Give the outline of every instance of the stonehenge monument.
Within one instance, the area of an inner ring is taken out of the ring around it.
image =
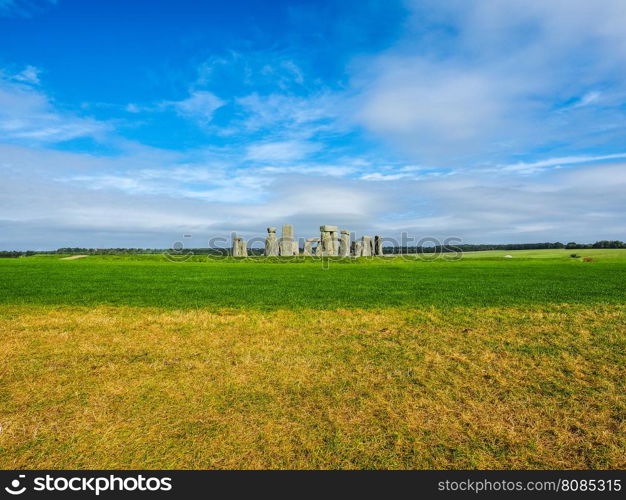
[[[383,238],[378,235],[373,237],[366,235],[355,241],[351,241],[351,232],[346,229],[339,230],[338,226],[330,225],[321,225],[320,230],[320,237],[306,238],[304,242],[303,255],[323,257],[333,256],[346,257],[360,257],[383,256]],[[267,227],[267,235],[265,239],[264,255],[269,257],[284,256],[296,256],[300,254],[299,242],[295,238],[293,225],[286,224],[282,226],[282,234],[280,238],[276,237],[277,227]],[[231,256],[236,257],[248,257],[247,242],[233,232]]]
[[[246,242],[235,234],[233,234],[232,243],[232,257],[247,257],[248,255]]]

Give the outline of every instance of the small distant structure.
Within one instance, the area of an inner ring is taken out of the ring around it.
[[[508,254],[503,257],[505,258],[513,258],[513,256],[509,254]]]
[[[351,232],[345,228],[340,230],[338,226],[332,225],[320,225],[320,237],[308,238],[304,240],[303,256],[322,256],[359,257],[383,256],[383,238],[378,235],[373,237],[366,235],[355,241],[351,241]],[[282,229],[282,234],[280,238],[276,237],[277,227],[267,227],[267,235],[265,239],[264,255],[268,257],[285,256],[300,256],[299,244],[295,237],[294,226],[290,224],[283,224]],[[233,232],[231,256],[236,257],[248,257],[247,243]]]
[[[349,229],[340,229],[337,225],[320,225],[320,237],[305,238],[302,255],[307,256],[365,257],[372,256],[383,256],[383,238],[377,235],[373,237],[366,235],[355,241],[351,241]],[[265,239],[264,255],[269,257],[284,256],[300,256],[299,244],[295,237],[294,226],[290,224],[283,224],[281,237],[277,238],[277,227],[267,227],[267,235]],[[233,233],[231,256],[236,257],[244,257],[248,256],[247,242]]]

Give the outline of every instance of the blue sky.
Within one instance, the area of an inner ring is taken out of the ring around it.
[[[594,241],[598,239],[626,239],[626,2],[619,0],[571,0],[398,1],[234,1],[230,2],[148,1],[0,0],[0,247],[5,249],[128,246],[167,247],[183,234],[193,234],[191,246],[205,246],[209,237],[239,232],[245,237],[262,236],[265,226],[294,222],[297,236],[314,236],[320,224],[334,224],[365,234],[459,237],[468,242]]]

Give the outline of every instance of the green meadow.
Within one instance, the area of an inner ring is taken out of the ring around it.
[[[471,253],[456,261],[438,259],[431,262],[416,256],[350,260],[280,259],[249,258],[244,260],[218,259],[196,256],[185,262],[170,262],[163,255],[93,256],[75,260],[60,260],[58,256],[33,257],[0,260],[0,304],[103,305],[149,306],[175,308],[230,308],[289,309],[368,308],[436,306],[491,306],[574,303],[579,304],[607,303],[621,304],[626,296],[626,250],[589,250],[579,253],[583,258],[571,258],[568,251],[536,250],[532,251]],[[583,262],[584,256],[592,257],[592,262]]]
[[[0,259],[0,468],[48,469],[193,468],[401,469],[408,468],[618,469],[626,467],[626,250],[577,250],[578,258],[565,250],[470,252],[457,261],[389,257],[366,260],[213,260],[198,255],[184,262],[172,262],[159,255],[95,256],[63,261],[58,255]]]

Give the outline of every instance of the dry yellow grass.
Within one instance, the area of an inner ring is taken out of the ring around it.
[[[476,308],[358,311],[170,311],[146,308],[100,307],[95,309],[72,307],[0,306],[0,468],[560,468],[622,468],[626,466],[625,389],[626,306],[559,306],[544,307]]]

